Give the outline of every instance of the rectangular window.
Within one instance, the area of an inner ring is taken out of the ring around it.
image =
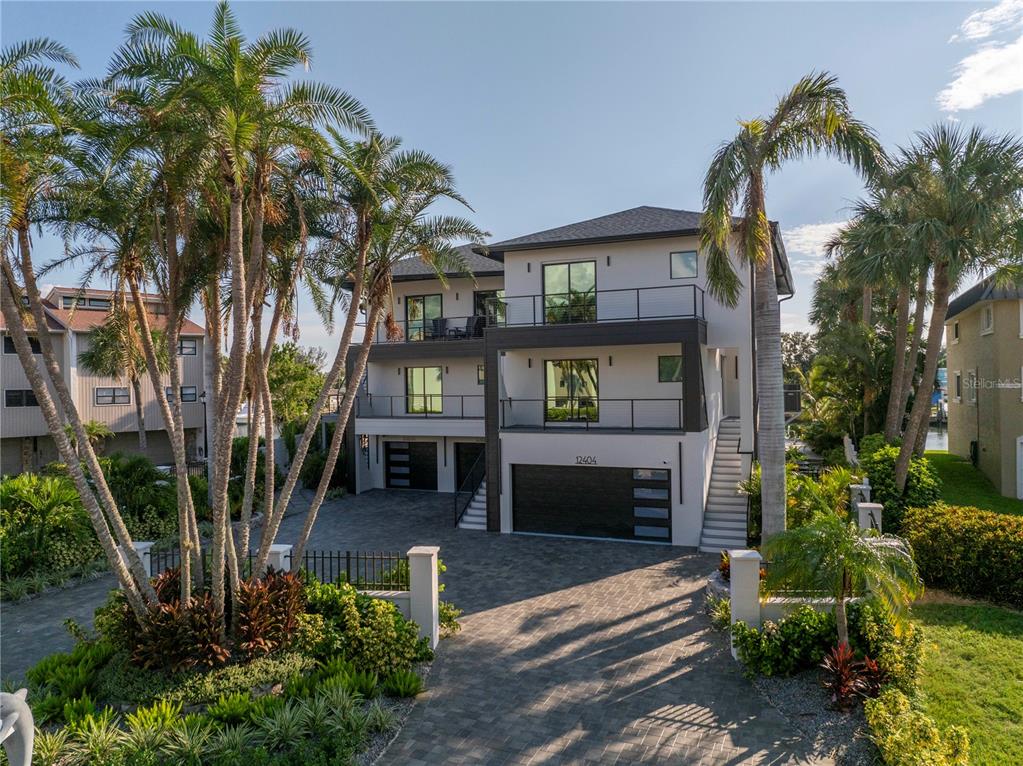
[[[419,296],[407,296],[406,301],[406,337],[408,341],[417,341],[433,339],[444,336],[444,331],[442,315],[442,294]]]
[[[544,264],[543,271],[544,312],[546,324],[585,322],[593,322],[597,320],[597,311],[595,261],[585,261],[559,264]]]
[[[109,299],[93,298],[88,298],[88,307],[96,309],[109,309],[111,305],[111,301]]]
[[[959,322],[955,321],[952,326],[952,330],[953,342],[958,342],[960,335],[960,329]]]
[[[13,338],[9,335],[4,335],[3,342],[3,354],[16,354],[17,352]],[[31,350],[33,354],[41,354],[41,347],[37,338],[29,337],[29,342]]]
[[[982,307],[981,314],[981,334],[989,334],[994,331],[993,322],[993,304],[989,304]]]
[[[978,376],[976,371],[969,371],[968,388],[969,388],[968,395],[969,402],[973,404],[977,403],[977,396]]]
[[[197,402],[197,386],[183,386],[181,389],[181,402]]]
[[[670,277],[673,279],[689,279],[698,277],[698,255],[696,250],[690,251],[682,251],[670,253]]]
[[[957,401],[961,401],[962,395],[962,381],[961,374],[958,370],[954,374],[954,399]]]
[[[683,362],[681,354],[676,356],[658,356],[658,382],[681,382],[683,379]]]
[[[109,405],[130,404],[130,396],[129,389],[125,387],[97,387],[95,390],[95,405]]]
[[[506,292],[502,289],[494,290],[474,291],[474,316],[486,317],[486,325],[504,325],[506,320],[506,305],[503,299]]]
[[[31,389],[9,389],[5,391],[5,407],[39,407],[38,402],[34,393]]]
[[[443,409],[442,367],[414,367],[406,368],[406,412],[412,414],[422,414],[441,413]]]
[[[545,362],[545,420],[553,422],[576,421],[598,422],[599,415],[598,363],[596,359],[575,359],[571,360],[549,360]]]
[[[633,469],[633,480],[642,481],[667,481],[669,477],[669,470],[653,469]]]
[[[481,364],[477,366],[477,381],[479,385],[483,385],[485,382],[485,366]]]
[[[193,338],[179,338],[178,345],[178,355],[197,355],[197,339]]]
[[[68,310],[73,309],[76,304],[76,299],[71,296],[62,296],[62,308]]]

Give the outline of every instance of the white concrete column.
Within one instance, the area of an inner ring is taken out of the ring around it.
[[[730,564],[730,611],[732,624],[741,621],[752,627],[759,628],[761,624],[761,615],[759,594],[760,584],[760,572],[762,560],[760,553],[754,550],[737,549],[728,551]],[[733,643],[732,650],[733,657],[737,656]]]
[[[871,486],[869,483],[869,479],[865,477],[862,484],[849,484],[850,511],[853,517],[858,517],[858,507],[860,503],[869,503],[871,499]]]
[[[419,636],[428,638],[431,649],[436,648],[439,641],[439,584],[437,567],[439,547],[433,546],[416,546],[408,550],[410,574],[410,605],[411,619],[419,625]]]
[[[292,563],[292,550],[293,546],[288,544],[272,544],[270,547],[267,562],[267,567],[277,570],[291,571]]]
[[[156,575],[153,571],[151,550],[155,543],[151,541],[133,541],[133,547],[141,560],[142,566],[147,576],[152,577]],[[125,566],[130,568],[130,563],[123,547],[119,545],[117,548],[119,554]]]
[[[872,528],[875,523],[879,532],[883,530],[882,525],[882,517],[883,505],[878,503],[860,502],[857,506],[857,518],[860,529],[867,530]]]

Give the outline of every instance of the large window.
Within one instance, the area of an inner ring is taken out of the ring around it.
[[[3,342],[3,354],[15,354],[17,353],[15,345],[12,337],[8,335],[4,335]],[[29,341],[32,353],[35,354],[41,354],[41,347],[37,338],[29,337]]]
[[[406,413],[441,413],[443,409],[442,367],[412,367],[406,368]]]
[[[549,324],[579,322],[594,322],[597,318],[595,267],[595,261],[544,265],[543,277],[545,322]]]
[[[670,277],[673,279],[688,279],[698,277],[698,256],[697,251],[683,251],[670,253]]]
[[[681,382],[683,379],[683,359],[681,355],[675,355],[671,356],[658,356],[658,382]]]
[[[179,338],[178,345],[178,355],[197,355],[197,338]]]
[[[130,396],[129,389],[125,387],[97,387],[95,390],[95,405],[109,405],[130,404]]]
[[[406,336],[408,341],[419,341],[436,337],[443,335],[443,328],[439,326],[442,315],[442,296],[438,294],[419,296],[410,296],[406,298]]]
[[[31,389],[9,389],[5,391],[4,402],[6,407],[39,407],[38,402],[34,393]]]
[[[572,360],[548,360],[545,364],[545,420],[557,422],[564,421],[582,421],[597,422],[599,418],[598,364],[596,359],[574,359]]]

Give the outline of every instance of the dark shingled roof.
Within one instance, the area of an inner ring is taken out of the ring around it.
[[[502,275],[504,268],[503,263],[474,252],[473,248],[478,246],[468,244],[457,247],[464,258],[470,272],[477,277]],[[417,257],[400,260],[394,264],[392,271],[394,281],[407,281],[437,278],[435,270]],[[458,271],[448,271],[445,276],[452,277],[465,276],[464,272]]]
[[[494,251],[518,250],[598,240],[610,241],[640,237],[695,233],[699,230],[701,213],[697,212],[646,206],[641,206],[627,210],[503,241],[489,246]]]
[[[993,278],[989,277],[974,285],[951,301],[946,314],[946,321],[964,312],[978,303],[991,300],[1010,300],[1023,299],[1023,282],[1007,286],[997,286]]]

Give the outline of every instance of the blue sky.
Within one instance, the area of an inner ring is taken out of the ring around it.
[[[886,147],[902,143],[933,122],[954,119],[1000,131],[1019,131],[1023,122],[1023,0],[1003,0],[999,4],[943,2],[885,3],[433,3],[247,2],[233,6],[247,34],[253,37],[273,27],[294,26],[309,35],[315,53],[310,77],[340,86],[362,100],[383,130],[450,163],[479,224],[497,238],[506,238],[643,204],[699,210],[704,169],[717,145],[735,133],[737,120],[770,111],[780,94],[808,71],[825,68],[838,76],[857,115],[875,128]],[[768,213],[781,222],[797,277],[797,297],[782,305],[785,329],[805,329],[814,272],[821,261],[820,244],[848,214],[848,206],[861,192],[861,182],[849,169],[823,158],[790,166],[768,180]],[[81,60],[81,76],[101,75],[130,18],[143,10],[159,10],[200,33],[207,29],[213,6],[209,3],[5,2],[0,7],[3,46],[28,37],[47,36],[67,44]],[[302,312],[302,341],[307,345],[335,346],[309,310]],[[60,251],[59,243],[45,239],[38,244],[40,262]],[[67,284],[78,275],[66,270],[52,279]]]

